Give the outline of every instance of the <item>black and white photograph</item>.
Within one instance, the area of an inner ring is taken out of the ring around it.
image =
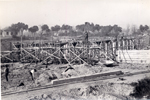
[[[0,0],[0,47],[1,89],[1,100],[150,100],[150,0]]]

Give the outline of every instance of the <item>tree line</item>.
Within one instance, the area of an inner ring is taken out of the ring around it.
[[[47,33],[55,33],[53,32],[59,33],[57,32],[61,33],[58,35],[75,35],[82,34],[86,31],[90,32],[89,33],[101,36],[115,36],[122,32],[122,27],[121,27],[117,25],[112,25],[114,26],[109,25],[105,26],[100,26],[99,24],[95,24],[87,22],[83,23],[85,24],[76,25],[75,27],[71,27],[73,26],[63,24],[62,26],[58,25],[52,26],[50,29],[49,26],[46,24],[45,24],[40,27],[43,33],[45,31]],[[31,26],[33,27],[28,27],[28,25],[24,23],[20,22],[17,22],[19,23],[13,24],[6,29],[12,32],[13,32],[13,36],[16,36],[18,32],[20,32],[22,30],[27,30],[32,33],[35,34],[38,30],[39,32],[39,27],[37,25]],[[134,34],[141,34],[139,33],[144,32],[148,30],[149,28],[149,26],[147,25],[143,26],[145,25],[140,25],[138,31],[133,31]]]
[[[39,27],[35,25],[31,27],[28,27],[28,25],[24,23],[20,22],[19,22],[15,24],[13,24],[6,29],[4,29],[10,31],[14,34],[12,34],[13,37],[17,36],[18,33],[22,31],[27,30],[32,33],[35,34],[38,30],[39,32]],[[42,31],[44,31],[49,32],[50,30],[48,26],[48,25],[45,24],[41,26]]]

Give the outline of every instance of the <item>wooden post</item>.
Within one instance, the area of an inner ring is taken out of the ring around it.
[[[107,46],[107,50],[106,53],[107,51],[107,56],[108,56],[110,48],[110,42],[108,41],[106,42]]]
[[[112,51],[114,55],[115,53],[115,51],[116,47],[115,49],[116,45],[116,42],[114,41],[113,40],[111,44],[112,46]]]
[[[107,44],[108,43],[104,42],[105,46],[105,52],[107,55]]]
[[[127,42],[128,40],[128,50],[130,50],[130,40],[128,38]]]
[[[121,50],[125,49],[124,48],[124,41],[125,40],[121,39]]]
[[[142,49],[141,48],[141,40],[139,38],[138,43],[138,50]]]
[[[115,50],[119,50],[119,41],[117,37],[116,39],[115,46]]]
[[[130,50],[132,50],[132,39],[129,39],[130,45]]]
[[[125,38],[124,41],[124,50],[127,50],[127,42]]]
[[[99,42],[100,49],[99,50],[99,55],[101,55],[102,46],[102,42]]]
[[[122,39],[120,39],[119,44],[119,50],[122,50]]]
[[[134,43],[134,39],[131,40],[132,45],[132,49],[133,51],[135,46]]]
[[[125,48],[125,42],[123,38],[122,40],[122,50],[126,49]]]
[[[87,64],[89,61],[89,46],[88,35],[88,31],[86,35],[87,35],[86,43],[87,55]]]
[[[118,40],[116,39],[117,40],[113,42],[113,46],[114,52],[113,50],[114,56],[115,61],[117,56],[115,55],[117,55],[116,52],[118,49]]]
[[[21,61],[21,57],[20,57],[22,53],[22,39],[23,31],[22,27],[20,31],[21,33],[21,49],[20,47],[21,52],[19,56],[19,60]]]
[[[113,43],[113,41],[110,41],[110,45],[111,53],[114,54]]]
[[[71,62],[71,55],[70,52],[71,54],[70,50],[71,52],[70,47],[70,42],[69,44],[69,59]]]
[[[12,42],[10,42],[10,51],[12,51]]]

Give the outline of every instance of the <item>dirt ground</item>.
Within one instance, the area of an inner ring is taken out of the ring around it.
[[[100,81],[83,83],[73,84],[68,85],[61,87],[52,88],[44,90],[41,90],[24,93],[20,95],[18,94],[2,97],[2,100],[115,100],[113,99],[120,100],[137,100],[134,98],[129,96],[129,94],[133,92],[133,89],[134,87],[130,85],[133,82],[137,82],[137,81],[146,77],[150,77],[150,73],[145,74],[137,75],[130,77],[131,76],[124,77],[124,80],[120,80],[119,78],[104,80],[106,81]]]
[[[72,68],[66,68],[69,66],[65,65],[50,65],[46,67],[45,65],[41,65],[39,66],[35,64],[21,64],[17,63],[9,67],[10,70],[9,81],[10,82],[6,82],[4,74],[4,68],[1,69],[1,77],[2,75],[1,88],[2,92],[13,91],[18,91],[25,90],[29,88],[51,84],[51,80],[56,78],[60,79],[61,78],[66,78],[78,76],[83,75],[87,75],[104,72],[111,71],[120,70],[125,73],[129,73],[141,71],[146,70],[150,70],[150,65],[144,64],[120,64],[115,66],[109,67],[100,64],[93,66],[88,66],[83,64],[79,65],[73,65]],[[85,83],[73,86],[67,86],[67,88],[62,89],[58,91],[58,89],[54,91],[46,92],[41,92],[34,94],[36,95],[25,96],[23,100],[90,100],[108,100],[113,99],[111,100],[118,99],[120,100],[125,99],[135,99],[129,96],[129,95],[133,90],[133,86],[129,85],[133,82],[137,82],[137,81],[146,77],[150,77],[150,73],[147,74],[137,75],[134,76],[115,79],[111,79],[90,84],[91,83]],[[35,81],[32,81],[29,72],[29,70],[33,69],[36,68],[38,72],[35,72]],[[18,86],[22,83],[25,84],[22,86]],[[19,100],[17,97],[16,100],[18,99]],[[12,99],[7,99],[10,100]]]

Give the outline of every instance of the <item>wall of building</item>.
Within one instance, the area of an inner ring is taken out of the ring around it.
[[[8,38],[12,37],[12,32],[6,31],[1,31],[0,35],[3,39],[3,37]]]
[[[150,50],[118,50],[117,53],[118,57],[117,55],[117,60],[120,62],[135,63],[150,63]]]

